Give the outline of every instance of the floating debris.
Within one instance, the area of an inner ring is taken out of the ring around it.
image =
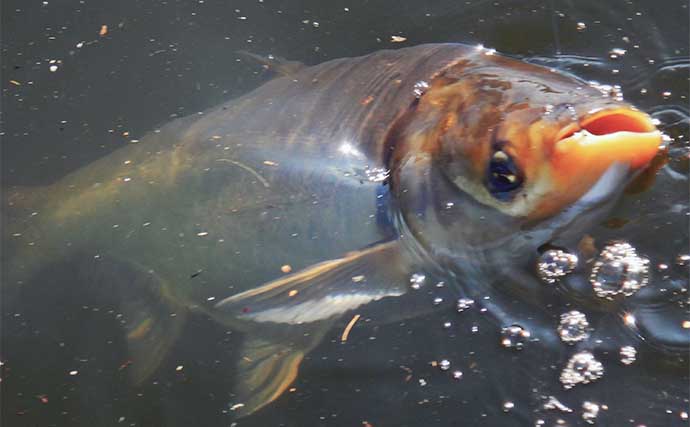
[[[457,312],[461,313],[469,308],[473,305],[475,301],[471,299],[466,298],[462,298],[457,301],[457,305],[456,306]]]
[[[361,316],[360,314],[357,314],[353,316],[353,317],[347,325],[344,330],[341,336],[341,342],[346,342],[348,339],[350,331],[351,331],[355,324]]]
[[[582,341],[588,338],[589,334],[588,332],[589,324],[585,315],[586,314],[574,310],[569,312],[561,314],[559,326],[557,327],[557,331],[562,341],[568,344],[573,344],[577,342]]]
[[[578,256],[564,251],[555,249],[546,251],[539,257],[537,265],[537,275],[545,282],[551,284],[556,282],[556,280],[572,272],[578,264]]]
[[[425,275],[419,273],[415,273],[410,276],[409,282],[412,289],[417,290],[421,288],[424,284],[426,279]]]
[[[565,389],[569,389],[579,384],[587,384],[597,380],[603,376],[604,372],[603,364],[594,358],[593,354],[587,351],[583,351],[572,356],[569,360],[565,368],[560,375],[560,380]]]
[[[635,362],[636,360],[637,351],[635,347],[629,346],[625,346],[620,349],[621,362],[625,365],[629,365]]]
[[[391,42],[396,43],[404,42],[408,39],[407,38],[402,36],[398,36],[394,35],[395,36],[391,36]]]
[[[281,272],[286,273],[290,273],[292,270],[292,268],[289,264],[285,264],[280,267]]]
[[[593,267],[590,277],[590,281],[597,296],[603,298],[611,299],[618,295],[630,296],[648,284],[649,260],[643,257],[638,256],[634,247],[627,243],[619,242],[605,247]]]
[[[584,401],[582,405],[582,419],[589,424],[594,424],[599,413],[600,409],[600,405],[596,403],[588,401]]]
[[[512,348],[516,350],[522,350],[525,344],[531,335],[530,332],[525,329],[519,325],[515,324],[510,326],[502,328],[501,333],[501,340],[500,342],[502,346],[508,348]]]
[[[108,26],[106,25],[102,25],[99,31],[99,36],[103,37],[103,36],[107,35],[108,31]]]

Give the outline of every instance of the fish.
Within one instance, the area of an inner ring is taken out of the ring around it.
[[[659,155],[663,137],[648,114],[577,77],[498,54],[493,50],[460,44],[429,44],[328,61],[314,66],[270,66],[281,75],[243,96],[197,114],[180,118],[44,187],[6,189],[3,201],[3,297],[9,305],[42,269],[61,261],[79,266],[80,278],[99,285],[91,291],[116,294],[131,362],[128,371],[133,384],[141,384],[155,374],[191,313],[203,313],[226,327],[244,333],[243,347],[238,348],[233,408],[240,417],[252,414],[280,397],[297,378],[301,362],[343,315],[370,303],[408,295],[413,273],[426,269],[454,280],[469,282],[506,274],[527,263],[547,245],[567,245],[580,240],[588,228],[604,219],[625,188]],[[391,313],[392,319],[415,315],[411,312]]]

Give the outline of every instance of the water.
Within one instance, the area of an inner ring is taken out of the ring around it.
[[[615,90],[617,84],[627,100],[654,114],[669,137],[669,162],[661,170],[653,191],[632,194],[623,199],[608,223],[592,230],[594,252],[579,257],[578,267],[544,291],[544,301],[509,292],[517,286],[512,279],[493,284],[463,284],[431,289],[432,277],[410,282],[425,314],[394,322],[381,321],[384,313],[402,310],[393,300],[366,307],[345,345],[339,338],[351,316],[341,319],[304,362],[298,378],[285,395],[253,417],[237,421],[237,426],[380,425],[585,425],[594,418],[599,425],[683,425],[687,418],[687,351],[680,351],[687,333],[688,175],[688,41],[687,2],[516,1],[360,2],[215,1],[183,2],[28,1],[10,0],[2,3],[3,105],[2,176],[3,186],[46,184],[121,147],[171,119],[200,111],[258,86],[269,77],[259,66],[238,60],[235,50],[267,53],[312,64],[329,59],[427,42],[451,41],[478,44],[567,71]],[[2,310],[2,425],[167,425],[231,425],[237,351],[243,336],[194,313],[153,380],[135,387],[126,378],[130,365],[115,300],[82,284],[74,264],[55,265],[33,280],[17,304]],[[667,264],[665,272],[649,271],[649,284],[621,301],[595,297],[589,278],[591,263],[606,245],[623,240],[654,265]],[[570,346],[560,341],[558,329],[560,315],[577,308],[587,317],[589,337]],[[530,331],[530,341],[518,353],[501,347],[501,327],[515,323]],[[461,315],[452,304],[433,306],[434,297],[450,303],[465,298]],[[453,363],[446,372],[430,365],[430,361],[445,359]],[[576,385],[566,392],[560,380],[564,371]],[[540,408],[552,396],[562,407]],[[631,353],[627,347],[636,348],[634,364],[625,364]],[[282,262],[262,276],[278,275]],[[438,328],[453,314],[451,327]],[[205,272],[190,271],[201,282]],[[373,171],[374,181],[388,171]],[[404,42],[391,42],[393,35],[406,38]],[[296,270],[304,263],[290,261]]]

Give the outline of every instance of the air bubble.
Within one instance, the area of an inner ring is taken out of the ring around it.
[[[443,301],[443,298],[439,297],[435,297],[433,300],[433,305],[436,306],[440,305]]]
[[[600,409],[600,405],[596,403],[588,401],[584,401],[582,405],[582,419],[589,424],[594,424],[599,413]]]
[[[430,86],[429,85],[426,81],[420,81],[416,82],[413,88],[413,93],[416,98],[419,98],[424,95],[424,93],[428,90]]]
[[[512,410],[515,406],[514,402],[510,401],[507,401],[503,403],[502,408],[504,412],[508,412]]]
[[[452,375],[454,379],[459,380],[463,377],[463,372],[456,370],[457,371],[453,371]]]
[[[410,276],[409,283],[410,281],[410,287],[415,290],[417,290],[421,288],[424,284],[426,279],[425,275],[419,273],[415,273]]]
[[[560,380],[565,389],[569,389],[579,384],[587,384],[597,380],[603,376],[604,372],[603,365],[589,352],[585,351],[575,354],[570,358],[560,376]]]
[[[589,324],[585,315],[578,311],[571,311],[560,315],[560,322],[557,331],[562,341],[568,344],[572,344],[586,339],[589,335],[588,330]]]
[[[590,277],[590,281],[597,296],[603,298],[611,299],[615,296],[621,294],[630,296],[648,284],[649,260],[645,258],[638,256],[634,247],[627,243],[620,242],[606,246],[593,266]]]
[[[537,274],[543,281],[550,284],[555,283],[557,279],[566,275],[573,271],[578,262],[578,258],[576,255],[565,252],[561,250],[547,250],[539,257],[537,265]]]
[[[636,360],[637,351],[634,347],[630,346],[621,347],[620,352],[621,362],[625,365],[629,365],[635,362]]]
[[[530,332],[523,328],[522,326],[514,324],[510,326],[502,328],[501,333],[501,340],[500,342],[502,346],[508,348],[512,348],[516,350],[522,350],[525,344],[531,335]]]
[[[439,364],[439,368],[444,371],[445,371],[449,370],[451,365],[449,360],[445,359],[442,359]]]
[[[460,313],[470,308],[474,303],[474,300],[466,298],[462,298],[457,301],[456,310]]]

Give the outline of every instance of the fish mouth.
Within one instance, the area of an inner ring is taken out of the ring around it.
[[[627,108],[617,108],[591,112],[577,123],[573,123],[565,127],[557,134],[555,142],[556,164],[565,167],[565,161],[571,165],[588,165],[588,169],[606,170],[612,163],[625,163],[635,170],[641,169],[649,163],[657,153],[662,142],[662,134],[657,129],[651,117],[645,113]]]

